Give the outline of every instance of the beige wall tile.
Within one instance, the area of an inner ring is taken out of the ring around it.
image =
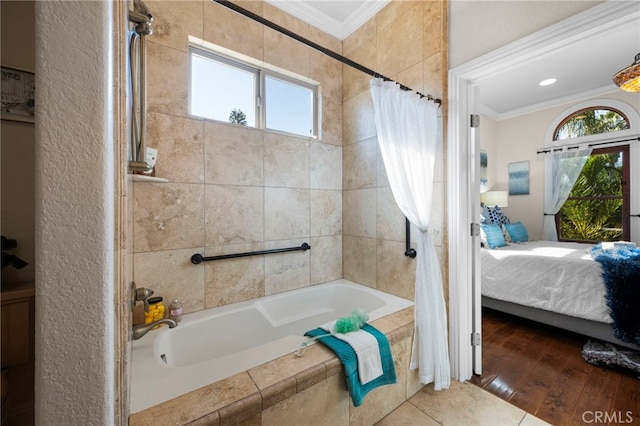
[[[433,55],[443,50],[443,42],[442,38],[443,26],[443,3],[437,2],[425,2],[424,7],[424,35],[423,39],[424,43],[424,49],[423,54],[425,58]]]
[[[134,279],[138,288],[144,287],[154,289],[154,296],[162,296],[164,304],[167,309],[173,299],[179,299],[183,304],[183,313],[189,313],[204,309],[204,270],[202,265],[195,265],[189,260],[194,253],[202,253],[202,248],[189,249],[136,253],[134,257],[135,266]]]
[[[343,65],[343,100],[346,101],[360,94],[364,91],[368,91],[369,86],[369,82],[372,77],[366,73],[347,65]],[[378,72],[383,72],[377,68],[377,57],[380,53],[376,49],[376,39],[375,35],[373,37],[363,41],[359,46],[349,53],[348,58],[366,67]]]
[[[205,308],[210,308],[252,299],[265,295],[264,286],[265,276],[263,256],[248,257],[213,261],[204,263],[205,283]],[[205,252],[205,256],[212,256],[263,250],[264,243],[254,243],[252,244],[240,244],[212,247],[208,247]]]
[[[148,116],[147,133],[147,146],[158,149],[158,156],[155,171],[156,176],[166,178],[171,182],[188,183],[198,183],[204,181],[204,121],[191,119],[160,113],[149,112]]]
[[[342,41],[334,36],[330,35],[311,25],[309,25],[307,34],[309,34],[307,38],[316,43],[338,54],[342,54]]]
[[[264,230],[265,240],[270,241],[296,238],[309,237],[309,232],[310,197],[308,189],[279,188],[265,188],[265,211]]]
[[[408,338],[391,346],[391,350],[394,361],[397,379],[395,384],[379,387],[366,394],[362,406],[356,407],[350,401],[350,425],[374,425],[406,400],[406,360],[410,353],[408,346]]]
[[[188,53],[161,45],[147,39],[147,110],[186,117],[188,113]]]
[[[166,46],[185,51],[188,51],[188,36],[192,35],[203,39],[203,20],[204,6],[205,2],[201,0],[191,1],[179,1],[151,0],[146,2],[153,16],[153,41]]]
[[[430,94],[435,98],[443,99],[442,82],[441,84],[442,77],[441,54],[435,54],[428,57],[423,61],[424,81],[424,94]]]
[[[405,248],[405,242],[390,241],[377,239],[377,267],[376,288],[382,291],[412,300],[414,299],[416,259],[414,259],[404,256]]]
[[[263,26],[260,24],[212,1],[204,1],[204,39],[208,41],[259,60],[264,60],[264,55]],[[242,7],[248,8],[250,4],[254,13],[261,14],[263,2],[243,2]]]
[[[384,28],[378,30],[378,54],[377,61],[378,71],[386,75],[394,75],[422,61],[423,57],[423,24],[424,14],[422,3],[417,3],[414,7],[398,17],[392,22]]]
[[[375,137],[376,133],[373,105],[369,91],[368,90],[344,102],[343,107],[343,146],[352,143]]]
[[[341,99],[331,98],[322,96],[322,129],[320,141],[327,144],[338,145],[342,145],[342,103]]]
[[[349,57],[352,52],[363,43],[376,37],[377,27],[376,17],[373,17],[366,22],[347,37],[343,42],[343,55]]]
[[[330,236],[341,235],[342,231],[342,195],[341,191],[327,190],[310,190],[310,236]]]
[[[305,251],[298,251],[288,252],[271,255],[265,257],[265,295],[270,295],[298,288],[306,287],[310,285],[310,250]],[[273,249],[300,246],[304,242],[308,242],[308,238],[303,239],[291,240],[271,241],[264,244],[266,249]]]
[[[375,187],[377,174],[377,138],[371,138],[366,140],[344,146],[343,149],[343,181],[345,190],[369,188]]]
[[[316,50],[312,49],[310,52],[310,68],[309,77],[314,80],[320,82],[322,90],[322,97],[329,98],[338,101],[342,101],[342,65],[339,61]]]
[[[343,151],[342,147],[313,141],[310,146],[310,188],[319,189],[342,190],[342,176],[343,172],[342,161]]]
[[[376,238],[376,188],[352,190],[343,192],[343,233],[346,235]]]
[[[372,238],[355,237],[343,235],[343,270],[344,278],[355,282],[364,285],[374,288],[376,287],[376,240]]]
[[[411,88],[415,91],[417,91],[426,95],[432,93],[424,93],[424,82],[423,84],[424,77],[423,62],[425,61],[421,61],[411,66],[394,75],[391,76],[394,80],[403,84]]]
[[[387,4],[375,17],[378,32],[379,31],[394,23],[398,18],[400,18],[411,9],[420,3],[420,1],[406,0],[400,1],[392,1]]]
[[[377,188],[377,196],[376,203],[377,207],[376,234],[378,239],[392,240],[401,242],[405,242],[406,238],[406,226],[405,217],[397,205],[390,187]]]
[[[377,182],[376,187],[388,187],[390,186],[387,175],[384,162],[379,145],[376,142],[377,148]]]
[[[334,236],[312,237],[310,240],[311,249],[310,258],[310,282],[312,285],[326,282],[342,278],[343,274],[342,257],[342,235],[336,235]]]
[[[217,185],[205,185],[205,226],[204,233],[206,246],[222,245],[264,241],[264,231],[263,227],[264,215],[264,189],[260,187]]]
[[[281,402],[263,411],[262,424],[266,426],[275,426],[299,424],[300,425],[308,424],[312,418],[318,420],[325,425],[349,425],[349,410],[348,395],[344,383],[344,378],[339,375],[335,375],[295,395],[291,398]]]
[[[207,121],[204,126],[205,136],[205,183],[244,185],[264,185],[264,132],[259,130],[235,125],[218,123]]]
[[[296,138],[274,133],[264,133],[264,166],[265,186],[297,188],[308,188],[310,176],[309,163],[309,139],[305,138]]]
[[[195,184],[161,183],[135,182],[134,187],[134,252],[140,252],[204,246],[201,230],[201,226],[204,222],[204,201],[203,186]]]
[[[264,29],[264,60],[268,63],[306,77],[309,77],[309,64],[310,48],[301,43],[265,26]]]

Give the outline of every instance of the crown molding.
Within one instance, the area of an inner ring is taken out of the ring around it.
[[[283,0],[264,0],[269,4],[295,17],[300,19],[321,30],[341,40],[345,39],[353,32],[387,5],[390,0],[376,0],[362,1],[360,6],[343,21],[339,21],[321,12],[303,1]]]
[[[548,52],[572,44],[574,41],[592,36],[596,36],[604,30],[622,25],[637,20],[640,15],[640,1],[608,1],[603,3],[532,34],[456,67],[451,70],[459,77],[472,82],[480,80],[497,72],[518,65],[525,64]]]
[[[488,110],[493,111],[496,115],[492,117],[497,121],[505,120],[559,106],[571,103],[576,103],[619,91],[619,87],[612,83],[605,86],[592,89],[587,91],[583,91],[548,101],[530,105],[503,113],[498,113],[485,107]]]

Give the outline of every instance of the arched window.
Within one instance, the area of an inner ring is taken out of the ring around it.
[[[612,147],[594,149],[585,164],[565,203],[556,215],[556,228],[559,241],[615,241],[629,238],[629,145],[619,145]],[[557,126],[553,134],[553,141],[561,143],[573,139],[591,136],[596,138],[600,136],[605,137],[610,133],[631,129],[630,122],[626,115],[615,107],[591,106],[579,109],[565,117]]]
[[[630,124],[629,120],[625,114],[615,108],[596,106],[578,110],[564,119],[556,128],[553,135],[553,140],[556,141],[606,133],[615,132],[630,129]]]

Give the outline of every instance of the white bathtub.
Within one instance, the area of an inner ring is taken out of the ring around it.
[[[185,315],[177,328],[170,329],[166,326],[152,331],[133,343],[131,373],[130,406],[131,413],[135,413],[232,375],[246,370],[297,350],[302,342],[308,339],[302,336],[306,331],[360,309],[368,313],[371,321],[413,305],[412,301],[401,298],[341,279],[327,283]]]

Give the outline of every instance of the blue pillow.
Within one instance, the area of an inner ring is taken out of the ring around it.
[[[528,233],[524,225],[520,222],[516,222],[514,223],[508,223],[504,224],[505,227],[510,237],[512,242],[524,242],[528,241]]]
[[[481,227],[484,232],[486,237],[487,245],[492,249],[500,247],[506,246],[506,242],[503,235],[501,226],[497,224],[493,224],[489,225],[485,224],[482,224]]]

